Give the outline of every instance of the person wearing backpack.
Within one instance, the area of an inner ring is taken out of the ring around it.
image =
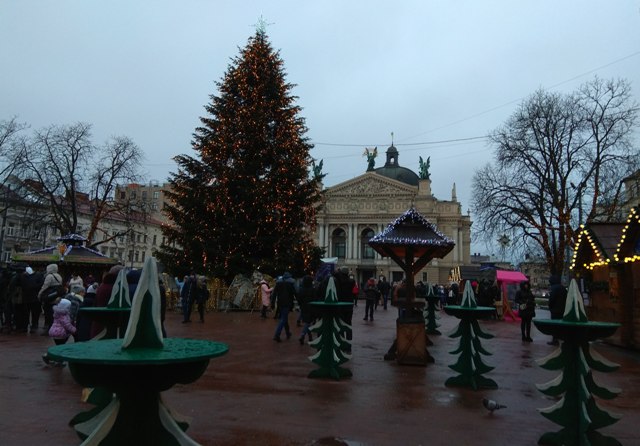
[[[46,337],[53,322],[53,309],[54,301],[59,297],[64,297],[64,291],[63,280],[58,271],[58,264],[49,264],[46,268],[46,273],[44,282],[38,294],[38,298],[42,303],[42,307],[44,315],[44,331],[40,334]],[[54,286],[63,291],[60,295],[50,301],[46,298]]]

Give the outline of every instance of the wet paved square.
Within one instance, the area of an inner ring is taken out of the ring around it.
[[[351,361],[344,364],[354,373],[352,378],[339,381],[308,379],[307,374],[316,367],[307,358],[317,351],[297,341],[301,328],[295,327],[295,313],[290,316],[293,333],[291,340],[275,343],[272,339],[277,322],[271,318],[261,320],[258,312],[208,313],[205,323],[180,324],[181,314],[167,314],[168,336],[215,340],[230,344],[229,354],[212,360],[202,379],[187,385],[178,385],[163,393],[164,399],[177,411],[193,418],[188,436],[203,445],[289,445],[342,444],[328,439],[340,438],[352,445],[535,445],[540,435],[560,428],[538,414],[537,409],[549,407],[555,402],[537,391],[535,385],[549,381],[559,373],[541,369],[535,362],[552,352],[555,347],[547,345],[549,338],[533,330],[534,343],[521,343],[519,323],[503,321],[482,321],[481,326],[495,337],[482,343],[494,355],[484,357],[485,362],[496,369],[485,375],[498,383],[499,389],[475,391],[444,386],[445,380],[456,373],[448,367],[457,358],[449,352],[457,348],[457,340],[446,336],[457,324],[459,320],[439,312],[442,336],[432,336],[433,345],[429,349],[436,362],[425,367],[400,365],[382,360],[395,335],[395,309],[376,311],[374,322],[363,322],[364,304],[355,308],[353,321],[354,337]],[[53,342],[45,335],[0,334],[0,444],[8,446],[80,444],[80,440],[67,424],[73,416],[89,407],[80,401],[81,387],[74,382],[68,369],[46,366],[40,357]],[[619,422],[600,431],[627,445],[640,444],[640,432],[637,428],[640,411],[640,353],[598,343],[596,348],[604,357],[622,365],[619,371],[607,374],[593,372],[597,383],[623,389],[620,397],[597,404],[623,416]],[[485,396],[508,406],[491,414],[481,405]],[[538,310],[538,317],[547,318],[547,312]]]

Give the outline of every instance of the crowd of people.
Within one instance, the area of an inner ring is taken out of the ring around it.
[[[56,344],[65,343],[72,335],[75,342],[86,341],[100,335],[104,327],[82,315],[81,307],[103,307],[107,305],[118,275],[123,266],[115,265],[97,281],[90,275],[82,279],[76,272],[63,279],[56,264],[49,264],[44,271],[38,271],[28,266],[11,266],[0,271],[0,333],[37,333],[50,336]],[[308,274],[297,281],[287,271],[276,280],[272,288],[265,279],[258,284],[261,301],[260,317],[266,320],[268,312],[273,311],[278,322],[272,339],[281,343],[283,334],[288,340],[294,335],[288,318],[297,305],[296,327],[302,327],[297,338],[301,345],[314,339],[310,328],[318,316],[310,302],[324,300],[329,277],[317,280]],[[373,322],[379,307],[386,310],[405,295],[405,281],[390,282],[383,276],[368,279],[359,285],[347,268],[339,268],[333,273],[338,301],[353,303],[341,310],[341,317],[350,326],[359,300],[365,300],[363,316],[364,322]],[[206,306],[209,295],[206,278],[192,272],[181,280],[175,279],[180,295],[179,303],[184,323],[190,323],[193,309],[197,308],[200,323],[204,323]],[[528,281],[521,283],[514,300],[520,318],[522,342],[531,342],[531,322],[535,315],[536,302]],[[551,318],[562,318],[567,291],[557,276],[551,276],[549,306]],[[462,296],[457,282],[449,285],[432,285],[432,291],[438,298],[438,309],[451,305],[459,305]],[[472,287],[479,305],[489,306],[502,299],[497,285],[474,282]],[[135,294],[141,270],[127,270],[126,277],[131,299]],[[165,336],[164,323],[167,299],[164,285],[160,280],[162,329]],[[416,299],[425,298],[429,288],[421,280],[415,285]],[[345,339],[352,340],[352,329],[344,332]],[[53,363],[44,355],[45,362]],[[554,338],[549,344],[558,344]],[[40,327],[41,315],[44,323]]]
[[[290,314],[297,308],[296,325],[302,328],[297,340],[303,345],[306,339],[312,340],[313,336],[309,328],[317,318],[311,302],[324,300],[329,276],[318,280],[308,275],[297,281],[287,271],[277,278],[272,288],[266,280],[260,280],[259,291],[261,308],[260,319],[267,319],[267,313],[273,310],[278,323],[273,336],[274,342],[282,342],[283,336],[289,340],[293,335],[289,321]],[[341,313],[341,318],[351,327],[354,311],[358,311],[358,302],[364,300],[363,322],[374,322],[375,314],[381,307],[385,311],[391,306],[397,306],[396,301],[403,298],[405,291],[404,281],[389,282],[382,274],[378,279],[371,277],[359,285],[347,267],[342,267],[333,272],[338,302],[353,303],[352,307],[346,306]],[[438,296],[443,295],[442,305],[455,303],[457,296],[457,287],[446,287],[436,285],[434,289]],[[420,281],[416,288],[417,297],[420,299],[423,288]],[[347,340],[352,340],[352,331],[348,330],[343,334]],[[448,298],[450,290],[453,294]]]
[[[75,342],[83,342],[101,335],[105,327],[89,318],[79,310],[84,307],[105,307],[110,298],[119,273],[124,267],[120,265],[114,266],[101,277],[99,282],[90,274],[83,278],[75,272],[63,278],[58,269],[58,265],[51,263],[42,271],[23,265],[12,265],[0,271],[0,332],[8,334],[37,333],[51,338],[56,345],[66,343],[71,336]],[[126,277],[130,298],[134,297],[141,271],[133,269],[126,272]],[[166,310],[166,292],[163,284],[160,280],[161,315],[162,331],[165,336],[164,322]],[[65,364],[53,361],[45,354],[42,359],[48,364],[61,366]]]

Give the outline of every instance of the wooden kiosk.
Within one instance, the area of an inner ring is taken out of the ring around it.
[[[571,264],[571,270],[585,299],[585,309],[587,316],[591,319],[621,324],[620,329],[606,339],[606,342],[629,348],[640,349],[640,318],[638,308],[640,300],[640,207],[631,208],[626,221],[618,223],[607,223],[589,222],[580,230]]]
[[[416,303],[415,298],[415,287],[414,280],[415,274],[423,268],[434,258],[442,258],[454,248],[455,243],[438,231],[436,227],[412,207],[400,216],[384,230],[370,239],[368,244],[381,255],[392,259],[404,270],[406,282],[405,295],[404,299],[400,299],[397,304],[400,310],[397,322],[397,336],[384,359],[396,359],[399,364],[425,365],[433,360],[426,349],[427,341],[422,307],[425,303]]]

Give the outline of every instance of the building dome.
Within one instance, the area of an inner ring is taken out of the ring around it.
[[[398,151],[393,144],[387,149],[386,156],[386,162],[384,166],[373,170],[377,174],[402,182],[409,185],[416,186],[418,185],[419,179],[418,175],[408,168],[402,167],[398,164],[398,158],[399,156]]]

